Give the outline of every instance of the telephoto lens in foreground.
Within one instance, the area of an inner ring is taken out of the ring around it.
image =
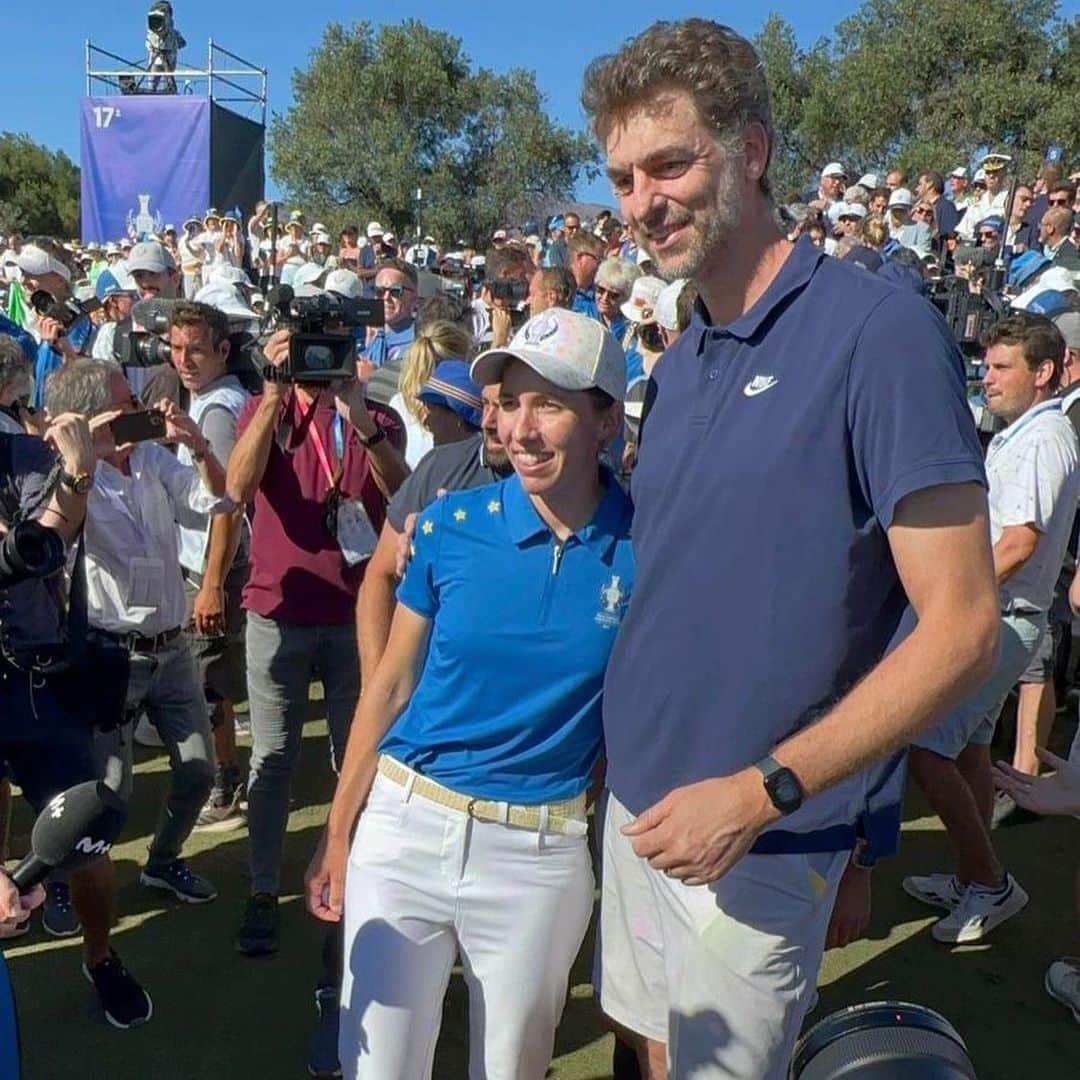
[[[888,1001],[864,1003],[837,1011],[823,1019],[801,1038],[796,1048],[790,1074],[791,1080],[960,1080],[976,1080],[976,1075],[962,1038],[943,1016],[924,1006]]]

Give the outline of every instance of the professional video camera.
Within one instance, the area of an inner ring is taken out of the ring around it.
[[[60,323],[65,333],[78,319],[91,314],[101,307],[101,302],[95,298],[80,301],[72,298],[62,301],[57,299],[45,289],[37,289],[30,295],[30,306],[40,318],[52,318]]]
[[[0,540],[0,589],[5,589],[32,578],[45,578],[59,571],[64,565],[66,557],[65,545],[58,533],[31,520],[16,523]]]
[[[355,376],[355,341],[350,333],[329,333],[326,328],[380,327],[384,325],[383,303],[376,299],[342,297],[327,293],[311,297],[297,297],[289,285],[281,285],[272,289],[266,300],[267,316],[262,327],[264,334],[287,326],[294,331],[289,342],[289,355],[285,364],[278,368],[264,367],[263,376],[281,382],[329,382]]]
[[[990,327],[1007,313],[1009,303],[1000,292],[989,286],[973,292],[967,279],[954,276],[948,276],[935,283],[930,299],[943,315],[953,336],[966,358],[970,359],[981,355],[981,341],[984,334]]]

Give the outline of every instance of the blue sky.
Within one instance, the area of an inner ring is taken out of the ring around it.
[[[189,43],[180,61],[194,67],[204,67],[208,38],[268,70],[271,111],[282,112],[290,105],[292,70],[305,66],[328,21],[349,23],[361,17],[396,22],[412,17],[460,37],[474,64],[498,70],[521,66],[535,70],[552,116],[575,129],[584,123],[578,100],[582,70],[591,57],[609,51],[659,16],[671,19],[694,15],[721,17],[749,36],[758,30],[771,10],[778,10],[793,24],[803,45],[831,31],[836,22],[857,8],[856,0],[797,0],[777,7],[751,0],[739,5],[686,4],[672,0],[660,7],[642,0],[543,0],[528,5],[481,3],[466,0],[369,6],[337,0],[317,0],[309,4],[286,4],[278,0],[174,0],[177,25]],[[0,0],[0,41],[4,42],[6,107],[0,115],[0,130],[25,132],[40,143],[62,149],[77,161],[79,100],[85,89],[84,42],[89,36],[95,44],[125,56],[142,57],[148,0],[115,0],[50,8],[9,0]],[[602,178],[578,193],[585,200],[610,201],[610,188]],[[1080,0],[1062,3],[1062,11],[1076,12]]]

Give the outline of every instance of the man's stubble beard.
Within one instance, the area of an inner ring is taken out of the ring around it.
[[[742,162],[740,154],[725,155],[725,167],[718,182],[719,194],[716,204],[695,212],[690,223],[690,245],[683,252],[664,258],[658,256],[651,250],[647,238],[639,237],[638,242],[650,256],[658,276],[669,282],[682,278],[695,279],[705,264],[719,258],[729,246],[732,238],[741,223],[743,212],[743,195],[738,176]]]

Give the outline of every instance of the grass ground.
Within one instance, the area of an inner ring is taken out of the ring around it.
[[[79,940],[57,941],[45,935],[36,916],[31,933],[4,949],[19,1003],[26,1080],[60,1080],[91,1077],[106,1080],[299,1080],[306,1075],[306,1051],[314,1017],[312,991],[319,968],[321,930],[304,912],[299,892],[303,871],[321,827],[331,789],[325,728],[316,702],[305,730],[304,753],[295,783],[285,853],[281,951],[273,957],[249,961],[234,953],[231,940],[246,892],[246,830],[192,837],[187,850],[193,866],[216,884],[221,896],[211,904],[192,909],[137,886],[138,872],[168,771],[162,756],[142,751],[126,840],[113,851],[120,889],[116,945],[128,965],[152,991],[156,1012],[150,1025],[128,1032],[113,1031],[101,1018],[94,993],[80,974]],[[947,844],[939,823],[911,798],[900,855],[875,871],[873,918],[868,938],[827,956],[821,979],[821,1000],[813,1018],[862,1000],[892,998],[922,1003],[943,1012],[965,1037],[981,1080],[1050,1080],[1077,1076],[1080,1032],[1065,1010],[1042,992],[1043,969],[1058,954],[1080,951],[1073,901],[1073,876],[1080,857],[1080,826],[1072,819],[1047,820],[997,832],[999,852],[1033,897],[1030,906],[984,944],[952,949],[934,943],[927,932],[934,915],[901,892],[902,876],[948,866]],[[550,1076],[562,1080],[597,1080],[610,1075],[611,1045],[598,1026],[590,984],[591,934],[576,965]],[[447,998],[435,1075],[441,1080],[465,1078],[466,1007],[461,981],[455,977]],[[20,801],[12,827],[12,854],[24,852],[32,820]]]

